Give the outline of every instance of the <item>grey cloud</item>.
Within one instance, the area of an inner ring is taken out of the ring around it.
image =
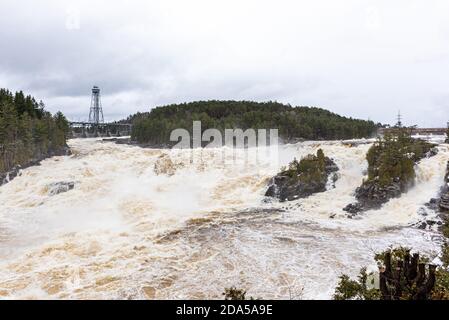
[[[102,90],[105,114],[108,119],[119,119],[139,110],[145,111],[157,105],[194,100],[229,99],[276,100],[294,105],[309,105],[320,106],[345,115],[391,123],[400,108],[409,124],[441,126],[449,117],[446,99],[449,94],[449,45],[447,38],[449,23],[445,15],[449,8],[447,1],[399,1],[393,5],[390,1],[366,1],[347,0],[339,3],[330,0],[306,1],[235,1],[212,2],[207,0],[114,2],[108,1],[17,1],[3,0],[1,4],[0,37],[4,45],[0,51],[0,87],[27,91],[45,101],[50,111],[61,110],[73,118],[84,118],[88,111],[91,85],[99,85]]]

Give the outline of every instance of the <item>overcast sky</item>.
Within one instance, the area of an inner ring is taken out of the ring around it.
[[[344,115],[391,123],[400,108],[405,123],[423,126],[444,126],[449,119],[449,1],[383,0],[318,0],[300,1],[222,0],[72,1],[0,0],[0,87],[26,91],[43,100],[50,111],[62,110],[71,120],[85,120],[88,116],[91,86],[97,85],[101,88],[103,108],[106,120],[119,119],[137,111],[146,111],[155,106],[186,101],[216,99],[274,100],[295,105],[319,106]]]

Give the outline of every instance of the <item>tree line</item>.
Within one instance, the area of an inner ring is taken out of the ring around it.
[[[192,121],[201,121],[203,131],[210,128],[217,128],[223,133],[225,129],[279,129],[279,137],[286,142],[301,138],[309,140],[329,140],[371,137],[380,125],[373,122],[345,117],[317,107],[294,107],[276,102],[226,101],[210,100],[168,105],[154,108],[149,112],[134,114],[124,121],[133,123],[132,140],[141,143],[148,143],[159,144],[168,143],[171,131],[178,128],[183,128],[192,133]]]
[[[6,89],[0,89],[0,174],[8,171],[18,165],[25,165],[30,162],[42,159],[49,156],[66,153],[66,141],[69,129],[69,125],[67,120],[64,115],[60,112],[53,115],[49,112],[45,111],[45,106],[42,101],[38,102],[30,95],[26,95],[21,91],[14,93]]]

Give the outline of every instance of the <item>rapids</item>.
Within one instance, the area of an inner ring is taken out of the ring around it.
[[[438,253],[441,239],[435,230],[420,230],[413,226],[418,222],[435,216],[435,212],[425,208],[424,204],[437,194],[442,183],[449,154],[449,145],[439,144],[439,154],[417,164],[417,185],[406,194],[389,202],[379,210],[366,212],[355,219],[348,219],[342,208],[354,200],[353,192],[363,179],[366,168],[365,155],[370,146],[370,140],[352,147],[337,141],[299,143],[279,146],[279,162],[262,164],[224,163],[217,160],[217,149],[177,150],[147,149],[93,139],[76,139],[68,141],[74,155],[47,159],[41,165],[24,169],[22,175],[0,188],[0,298],[40,299],[160,299],[201,298],[220,299],[225,287],[236,286],[248,290],[248,295],[255,297],[287,299],[330,299],[340,274],[344,272],[354,276],[362,265],[374,268],[373,253],[393,245],[405,245],[434,256]],[[269,179],[295,157],[314,152],[320,148],[337,162],[341,175],[334,188],[308,198],[286,203],[268,201],[263,197]],[[48,184],[61,181],[74,181],[75,189],[56,195],[48,194]],[[190,161],[191,152],[200,157],[199,161]]]

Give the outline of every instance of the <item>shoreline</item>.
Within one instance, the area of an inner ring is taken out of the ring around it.
[[[17,177],[21,175],[21,170],[34,166],[40,166],[41,161],[57,156],[68,156],[72,154],[70,148],[67,144],[63,149],[56,152],[52,151],[40,158],[36,159],[32,159],[26,163],[22,165],[18,164],[8,171],[0,173],[0,187],[8,183]]]

